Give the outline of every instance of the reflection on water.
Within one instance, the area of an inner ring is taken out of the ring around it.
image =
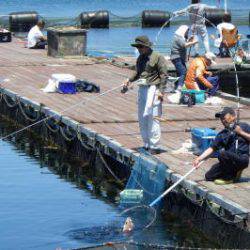
[[[8,141],[0,142],[0,171],[0,198],[1,202],[0,213],[1,249],[54,249],[58,248],[67,249],[100,244],[107,241],[116,241],[133,240],[146,243],[187,246],[211,246],[211,244],[199,236],[179,221],[169,222],[163,221],[159,215],[158,222],[148,230],[137,229],[130,235],[124,235],[121,231],[121,227],[124,220],[119,216],[120,212],[115,204],[120,190],[118,186],[105,169],[95,166],[90,167],[89,163],[80,159],[67,154],[56,147],[43,143],[41,139],[33,134],[25,132]],[[1,136],[17,129],[10,124],[0,120]],[[182,233],[175,229],[182,228]]]

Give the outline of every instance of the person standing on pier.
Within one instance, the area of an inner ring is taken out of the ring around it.
[[[42,20],[41,20],[37,22],[37,24],[33,27],[32,27],[28,34],[27,40],[28,38],[27,47],[30,49],[45,49],[45,45],[47,45],[47,40],[45,36],[43,35],[42,30],[43,30],[45,26],[45,22]]]
[[[205,174],[205,179],[208,181],[214,181],[217,185],[229,184],[239,180],[240,177],[243,170],[248,167],[249,161],[249,154],[250,132],[250,125],[246,123],[237,123],[237,117],[235,111],[229,107],[225,107],[223,110],[215,114],[215,117],[220,119],[224,127],[224,129],[218,133],[218,134],[210,147],[194,160],[194,166],[198,167],[200,162],[209,157],[213,152],[218,151],[218,158],[219,162],[212,166],[210,170]]]
[[[192,46],[198,42],[198,41],[194,40],[194,37],[192,37],[188,38],[189,27],[186,25],[181,25],[176,31],[174,35],[173,42],[172,42],[170,58],[176,69],[177,75],[179,77],[177,85],[177,90],[181,90],[184,84],[184,81],[187,69],[186,68],[186,58],[187,60],[186,52],[188,47]]]
[[[190,22],[191,26],[191,31],[195,38],[195,40],[198,40],[198,34],[202,38],[204,46],[206,52],[210,51],[209,43],[209,39],[207,29],[205,23],[205,8],[216,8],[216,6],[211,6],[204,4],[201,3],[201,0],[191,0],[191,5],[181,10],[177,11],[176,11],[172,14],[175,16],[182,15],[186,13],[189,15]],[[199,45],[197,42],[194,47],[195,49],[195,56],[199,56]]]
[[[167,78],[168,78],[167,65],[165,58],[161,55],[153,51],[152,47],[151,49],[152,44],[147,36],[139,36],[135,38],[135,42],[130,45],[137,48],[139,52],[139,56],[136,62],[136,70],[134,74],[128,79],[124,82],[123,89],[127,89],[130,84],[136,81],[136,83],[139,87],[138,94],[138,116],[140,131],[143,141],[144,145],[144,149],[148,150],[152,154],[157,154],[163,152],[163,150],[159,145],[161,134],[160,121],[156,118],[161,116],[162,112],[162,104]]]

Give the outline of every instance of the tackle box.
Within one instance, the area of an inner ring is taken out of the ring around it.
[[[199,155],[203,153],[207,148],[209,148],[218,133],[217,131],[209,128],[193,128],[192,130],[191,128],[192,143],[196,144],[197,150],[196,154]],[[217,154],[215,153],[211,156],[216,157]]]
[[[195,101],[196,105],[198,103],[204,103],[205,101],[205,91],[203,90],[186,89],[185,89],[181,91],[183,95],[184,94],[191,94],[195,95]]]

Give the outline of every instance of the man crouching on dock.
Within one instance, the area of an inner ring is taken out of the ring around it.
[[[250,125],[246,123],[236,123],[237,118],[235,112],[232,108],[226,107],[221,111],[215,114],[215,118],[220,118],[222,125],[223,123],[224,129],[219,132],[211,146],[198,157],[194,160],[194,166],[198,167],[199,163],[206,158],[210,156],[213,152],[218,151],[218,158],[219,162],[211,167],[211,168],[205,175],[205,179],[208,181],[214,181],[217,185],[229,184],[238,181],[240,177],[243,170],[248,167],[249,161],[249,154],[250,132]]]
[[[131,83],[136,81],[136,83],[139,87],[138,94],[138,116],[140,131],[143,141],[144,145],[144,149],[148,150],[152,154],[157,154],[163,151],[159,146],[160,137],[161,137],[160,121],[156,118],[161,116],[162,112],[162,103],[167,79],[168,75],[167,70],[167,66],[165,58],[152,50],[152,44],[147,36],[139,36],[135,38],[135,43],[130,45],[138,49],[140,55],[137,59],[136,66],[136,72],[128,79],[124,83],[122,92],[126,92],[127,88],[131,85]]]

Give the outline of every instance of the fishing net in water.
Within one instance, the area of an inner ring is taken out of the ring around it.
[[[165,186],[165,174],[166,166],[156,161],[152,161],[152,157],[148,158],[145,156],[141,156],[138,161],[136,161],[134,165],[129,179],[126,186],[125,190],[122,191],[120,195],[121,198],[120,203],[120,208],[124,210],[122,212],[120,215],[125,218],[129,217],[132,219],[135,229],[145,229],[151,226],[155,220],[157,215],[156,209],[159,204],[156,204],[155,208],[149,206],[149,204],[162,194],[164,190]],[[151,161],[150,164],[147,162]]]
[[[165,185],[165,176],[166,166],[161,163],[155,162],[157,161],[152,161],[152,157],[147,159],[147,156],[141,156],[138,161],[136,161],[134,165],[130,176],[125,189],[121,194],[120,207],[128,207],[141,204],[146,205],[150,204],[154,200],[164,191]]]

